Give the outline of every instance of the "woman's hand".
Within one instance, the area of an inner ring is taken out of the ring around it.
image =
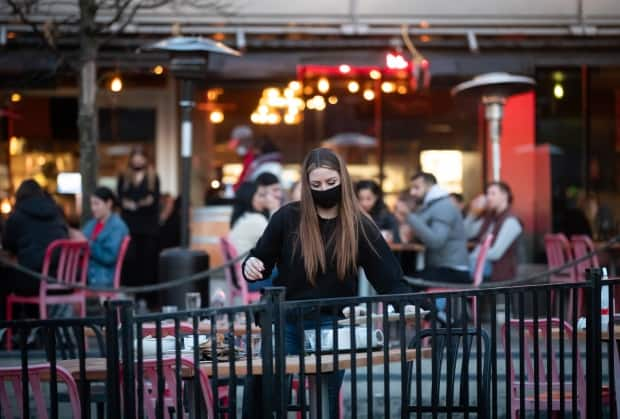
[[[263,262],[259,259],[255,257],[251,257],[244,263],[244,275],[247,279],[251,281],[255,281],[263,278],[263,272],[265,268]]]

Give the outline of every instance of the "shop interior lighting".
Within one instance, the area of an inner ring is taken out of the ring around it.
[[[360,87],[359,83],[356,81],[351,81],[347,84],[347,88],[350,93],[356,93],[359,91]]]
[[[114,76],[111,81],[110,84],[109,88],[111,92],[116,93],[117,93],[121,92],[123,88],[123,84],[122,79],[118,76]]]
[[[320,78],[317,83],[317,88],[319,92],[324,94],[328,92],[330,88],[330,84],[328,80],[329,79],[322,77],[324,78]]]
[[[224,120],[224,116],[223,112],[219,110],[214,110],[216,111],[211,112],[209,117],[211,122],[214,124],[219,124],[223,122]]]

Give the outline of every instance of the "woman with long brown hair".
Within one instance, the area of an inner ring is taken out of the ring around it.
[[[248,282],[268,278],[273,268],[277,266],[279,273],[273,285],[286,287],[286,300],[302,300],[357,296],[357,272],[359,267],[363,267],[369,280],[379,293],[403,293],[411,291],[403,282],[401,268],[373,221],[363,213],[358,204],[347,168],[339,156],[328,149],[320,148],[311,151],[304,160],[301,179],[301,201],[287,204],[273,215],[265,231],[243,265],[243,274]],[[294,319],[288,316],[285,332],[285,351],[290,354],[298,354],[303,342]],[[330,417],[337,418],[337,398],[343,375],[340,371],[329,378]],[[321,314],[321,326],[331,327],[334,318],[328,314]],[[304,328],[309,329],[317,326],[314,321],[304,320]]]

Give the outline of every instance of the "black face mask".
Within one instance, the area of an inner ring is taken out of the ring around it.
[[[341,199],[341,184],[326,190],[317,190],[311,189],[312,198],[316,206],[326,209],[332,208],[339,204]]]

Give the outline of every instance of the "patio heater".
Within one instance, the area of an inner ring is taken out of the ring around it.
[[[535,84],[535,81],[529,77],[500,72],[493,73],[488,73],[477,76],[470,80],[462,83],[453,88],[451,92],[453,96],[460,95],[466,95],[480,97],[485,107],[485,118],[488,124],[488,136],[491,141],[492,147],[493,173],[493,181],[500,181],[501,156],[500,151],[500,139],[504,105],[508,97],[531,90]]]
[[[180,37],[168,38],[146,46],[141,50],[149,51],[166,52],[170,57],[169,71],[180,81],[180,91],[179,104],[181,111],[181,159],[182,163],[181,178],[181,247],[163,250],[159,257],[159,282],[167,282],[174,279],[191,275],[209,268],[209,255],[203,251],[189,249],[190,237],[189,223],[190,217],[190,198],[192,139],[193,131],[192,112],[195,106],[194,97],[196,86],[206,80],[208,73],[208,59],[211,54],[218,54],[240,56],[239,52],[228,47],[221,43],[198,37]],[[205,286],[199,286],[197,282],[189,283],[169,289],[163,292],[163,302],[187,309],[186,302],[187,293],[191,292],[200,291],[202,303],[210,304],[209,285],[208,280]]]
[[[184,37],[180,36],[168,38],[142,48],[148,51],[161,51],[166,52],[171,56],[170,71],[180,82],[180,93],[179,104],[181,111],[181,152],[182,164],[181,187],[181,246],[185,248],[189,247],[189,222],[190,210],[189,206],[190,194],[192,143],[192,134],[193,130],[192,113],[195,106],[194,97],[195,88],[197,84],[206,80],[208,69],[208,58],[210,54],[218,54],[240,56],[239,52],[219,42],[199,37]]]

